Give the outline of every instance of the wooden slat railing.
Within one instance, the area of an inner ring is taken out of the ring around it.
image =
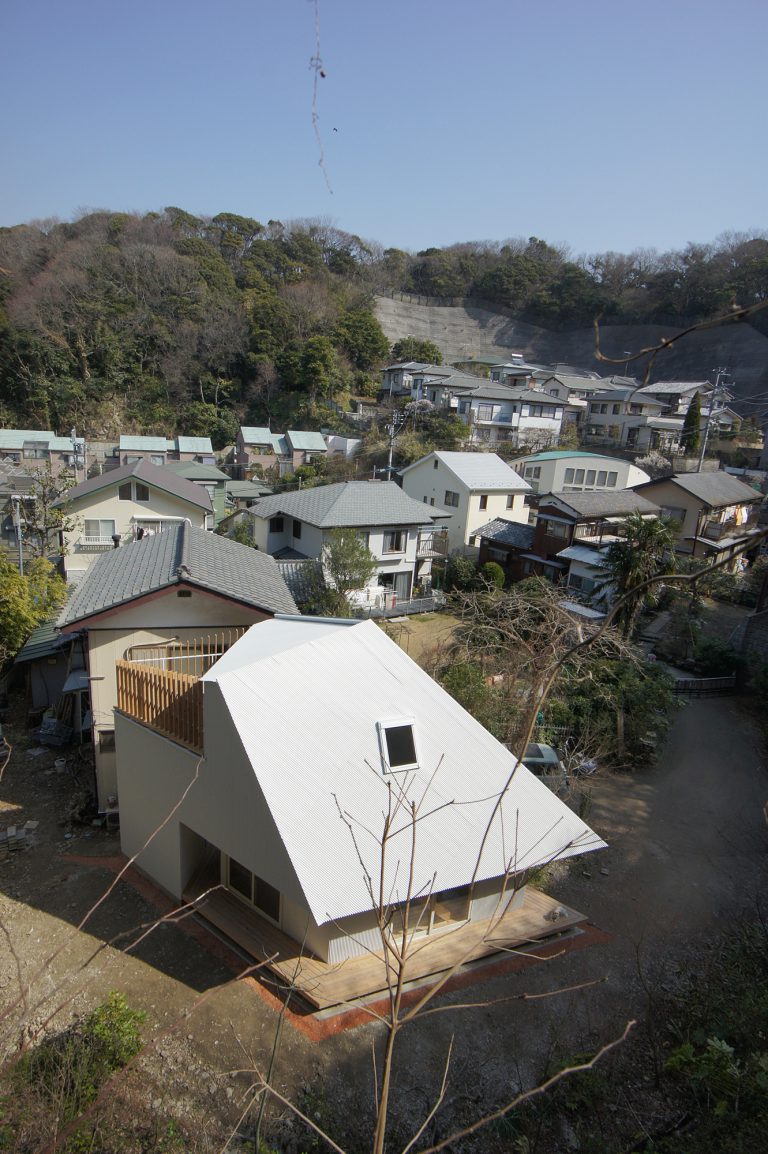
[[[203,752],[202,682],[195,675],[160,669],[156,667],[117,660],[117,707],[125,714],[199,753]]]

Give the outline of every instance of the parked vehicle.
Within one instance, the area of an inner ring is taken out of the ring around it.
[[[523,764],[533,773],[541,779],[554,793],[560,793],[564,791],[567,785],[567,772],[556,749],[544,743],[532,743],[527,746],[525,755],[522,760]]]

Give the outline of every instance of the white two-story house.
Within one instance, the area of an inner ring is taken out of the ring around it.
[[[507,442],[514,446],[531,444],[536,448],[542,448],[557,442],[564,419],[565,403],[541,391],[522,388],[514,388],[489,383],[479,385],[472,394],[458,398],[458,415],[469,427],[469,443],[492,445]]]
[[[431,586],[431,567],[433,558],[447,553],[447,540],[439,528],[451,515],[451,511],[427,505],[408,496],[395,482],[350,481],[264,497],[242,514],[251,520],[253,542],[258,548],[280,559],[320,559],[329,534],[335,528],[355,529],[363,537],[377,564],[376,572],[367,587],[355,595],[355,602],[384,608],[409,599],[417,585],[425,590]]]
[[[206,489],[176,474],[167,468],[151,465],[142,459],[89,479],[74,487],[54,504],[64,509],[74,526],[63,534],[64,562],[67,581],[77,581],[100,554],[134,540],[139,540],[185,521],[200,529],[213,528],[214,511],[210,496]]]
[[[509,521],[527,524],[529,514],[525,499],[532,487],[512,468],[494,453],[434,451],[400,471],[403,491],[416,500],[433,507],[442,506],[453,514],[447,528],[449,549],[453,552],[462,552],[475,555],[479,546],[477,529],[497,516]]]

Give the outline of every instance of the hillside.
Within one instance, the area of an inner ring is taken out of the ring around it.
[[[614,367],[596,359],[594,329],[586,327],[554,332],[471,304],[453,305],[428,304],[405,294],[375,297],[375,313],[390,343],[409,335],[430,340],[439,346],[446,362],[482,357],[504,358],[511,350],[522,352],[532,362],[550,364],[563,362],[608,375],[613,371],[622,372],[627,350],[640,350],[680,331],[672,326],[613,324],[601,328],[602,352],[620,359],[620,365]],[[657,358],[653,379],[710,379],[715,366],[728,366],[735,380],[737,397],[746,399],[768,387],[768,338],[746,323],[726,325],[692,334]]]

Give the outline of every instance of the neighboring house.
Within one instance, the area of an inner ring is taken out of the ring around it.
[[[74,589],[57,622],[62,634],[86,631],[98,802],[100,810],[116,809],[118,794],[115,773],[114,709],[117,702],[116,662],[129,656],[136,662],[149,661],[160,668],[154,690],[157,702],[173,685],[174,670],[186,675],[212,662],[245,628],[279,612],[293,614],[297,608],[272,558],[181,520],[163,531],[100,556]]]
[[[0,461],[23,466],[26,470],[45,467],[50,467],[53,474],[67,473],[76,476],[78,471],[83,475],[84,445],[82,438],[72,437],[59,437],[51,430],[34,430],[0,429]]]
[[[394,363],[384,368],[381,373],[382,382],[380,394],[392,397],[412,396],[414,387],[414,379],[439,381],[447,378],[455,371],[450,366],[442,365],[434,365],[424,362],[409,361]]]
[[[469,428],[469,444],[493,445],[505,442],[514,446],[530,444],[540,447],[556,443],[563,423],[565,403],[541,391],[526,389],[515,389],[502,385],[481,383],[472,393],[458,400],[458,416]]]
[[[647,397],[659,401],[664,407],[664,414],[670,416],[677,416],[684,417],[694,397],[698,394],[703,408],[715,388],[709,380],[692,382],[676,381],[660,381],[640,387],[634,396],[641,398]]]
[[[347,459],[353,457],[359,450],[362,443],[361,438],[354,438],[333,434],[323,434],[323,439],[326,445],[328,456],[333,456],[340,455]]]
[[[235,444],[235,459],[240,479],[246,479],[255,467],[265,470],[277,468],[280,477],[287,475],[303,465],[307,465],[319,458],[325,458],[329,450],[322,433],[296,430],[289,430],[284,434],[274,434],[265,428],[241,426]]]
[[[554,582],[567,582],[571,563],[576,562],[574,573],[592,579],[581,567],[587,560],[586,554],[566,555],[565,551],[576,544],[597,551],[617,539],[616,525],[636,511],[645,517],[659,517],[659,506],[632,490],[552,493],[542,497],[532,534],[517,537],[503,526],[493,525],[484,527],[481,533],[480,563],[493,559],[502,564],[509,580],[514,581],[533,576],[542,576]],[[573,585],[586,593],[591,589],[574,581]],[[595,557],[595,565],[600,568],[600,559]]]
[[[243,514],[251,519],[253,539],[258,548],[281,559],[320,559],[330,531],[336,528],[354,529],[363,537],[376,561],[376,572],[367,588],[353,595],[355,603],[380,606],[408,600],[417,584],[426,590],[431,584],[432,558],[447,554],[447,540],[435,525],[450,518],[450,511],[430,507],[409,497],[395,482],[351,481],[278,494],[262,499]]]
[[[206,490],[165,468],[152,465],[141,460],[91,478],[72,488],[54,504],[64,509],[75,522],[75,527],[64,535],[64,563],[67,580],[78,580],[99,554],[115,548],[116,536],[123,543],[165,530],[184,520],[205,529],[213,519],[213,506]]]
[[[522,353],[511,353],[509,361],[492,366],[490,370],[490,380],[496,383],[516,385],[528,385],[535,373],[542,367],[526,363]]]
[[[496,515],[510,521],[527,523],[529,514],[525,499],[531,488],[514,469],[493,453],[435,451],[401,470],[402,488],[411,498],[433,507],[442,507],[453,513],[447,529],[450,551],[473,552],[479,544],[478,528]]]
[[[123,662],[116,723],[122,852],[177,901],[199,901],[198,911],[279,975],[292,971],[292,987],[316,1009],[369,995],[387,986],[383,950],[371,894],[383,890],[394,934],[404,919],[417,940],[405,978],[418,979],[448,967],[457,951],[477,957],[557,933],[583,918],[523,884],[526,870],[603,847],[600,838],[492,736],[373,623],[280,616],[249,631],[204,674],[195,691],[196,715],[183,740],[168,736],[168,715],[137,709],[135,687],[152,682],[152,668]],[[401,830],[381,849],[386,811],[399,803]],[[411,802],[419,809],[413,856],[409,820]]]
[[[517,459],[511,464],[536,493],[630,488],[649,480],[649,474],[628,461],[585,451],[555,450],[531,454]]]
[[[171,461],[184,462],[195,462],[207,465],[215,465],[215,457],[210,438],[181,436],[171,439],[163,437],[123,435],[120,439],[118,449],[120,464],[132,464],[143,459],[154,466],[161,466]]]
[[[14,659],[14,665],[21,668],[26,677],[26,702],[28,711],[39,716],[45,710],[57,704],[65,694],[73,694],[73,707],[65,712],[73,730],[81,733],[83,718],[80,695],[87,693],[87,682],[83,683],[86,664],[82,634],[62,634],[56,624],[58,611],[35,629]]]
[[[246,508],[253,504],[260,498],[272,493],[272,487],[256,480],[248,481],[228,480],[226,484],[227,504],[230,513],[236,510]]]
[[[208,527],[217,527],[230,511],[228,507],[228,492],[227,487],[230,482],[228,475],[214,465],[202,464],[194,461],[182,462],[168,462],[164,467],[176,475],[185,479],[205,490],[210,498],[213,510],[213,521]]]
[[[637,492],[660,506],[663,513],[680,523],[675,550],[696,557],[718,556],[722,560],[744,546],[758,531],[759,508],[764,496],[724,471],[712,472],[680,473],[638,486]]]

